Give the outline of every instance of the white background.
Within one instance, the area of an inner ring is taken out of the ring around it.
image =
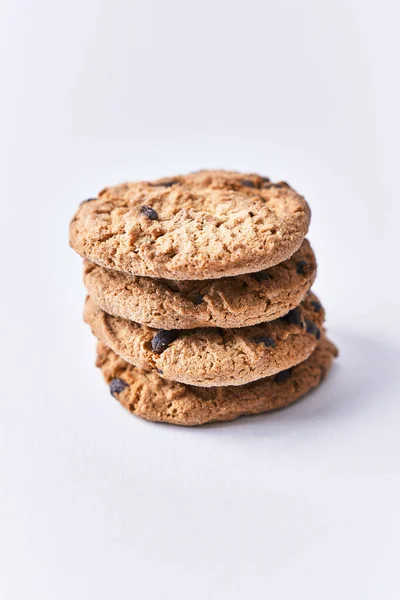
[[[204,1],[2,0],[0,27],[1,95],[0,102],[1,226],[0,597],[5,600],[202,599],[271,598],[275,600],[398,599],[400,542],[399,245],[399,12],[396,0]],[[188,429],[147,423],[129,415],[113,400],[94,365],[95,342],[81,318],[84,295],[80,259],[68,247],[68,223],[80,201],[117,182],[171,175],[206,167],[253,171],[292,183],[310,202],[314,214],[310,235],[320,266],[316,289],[327,309],[329,330],[342,355],[326,384],[307,399],[282,412],[241,420],[227,425]]]

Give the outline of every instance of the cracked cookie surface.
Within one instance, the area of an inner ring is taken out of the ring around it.
[[[324,335],[312,354],[303,362],[294,367],[283,377],[273,376],[242,386],[234,386],[214,388],[205,388],[186,385],[161,379],[154,371],[146,371],[135,367],[125,361],[103,344],[98,344],[96,365],[100,368],[113,396],[127,409],[134,414],[148,420],[188,426],[193,426],[213,422],[229,421],[244,415],[256,414],[281,408],[294,402],[319,384],[329,371],[333,360],[337,355],[337,349]]]
[[[84,281],[90,297],[107,313],[156,328],[173,329],[190,329],[202,327],[243,327],[275,319],[285,314],[300,303],[315,280],[317,267],[314,254],[308,241],[305,239],[299,250],[289,259],[267,270],[251,274],[214,280],[192,281],[181,281],[163,280],[131,275],[113,270],[106,269],[88,261],[84,264]]]
[[[155,329],[107,314],[88,297],[85,304],[84,319],[90,326],[95,336],[128,362],[138,367],[156,370],[165,379],[203,387],[241,385],[269,376],[291,367],[307,358],[316,347],[324,320],[324,311],[316,296],[310,292],[301,304],[286,315],[276,320],[248,327],[227,329],[211,328],[203,328],[191,330],[169,330]]]
[[[256,175],[222,171],[202,171],[188,175],[150,182],[127,183],[104,189],[98,197],[82,203],[70,224],[70,245],[83,257],[101,266],[136,275],[177,280],[195,280],[212,279],[260,271],[286,260],[298,250],[307,232],[310,220],[310,210],[305,200],[284,182],[272,183],[266,178]]]

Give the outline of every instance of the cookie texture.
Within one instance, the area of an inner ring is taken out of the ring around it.
[[[138,367],[156,370],[165,379],[203,387],[241,385],[285,370],[306,359],[316,347],[324,320],[324,311],[315,295],[310,293],[299,306],[280,319],[248,327],[228,329],[210,328],[203,328],[192,330],[173,330],[153,329],[118,317],[112,316],[103,311],[88,297],[85,304],[84,319],[90,326],[95,336],[128,362]]]
[[[203,280],[243,274],[262,270],[288,259],[300,246],[307,232],[310,219],[310,210],[305,200],[284,182],[272,183],[267,178],[256,175],[222,171],[202,171],[193,174],[150,182],[127,183],[104,189],[97,198],[82,203],[70,224],[70,244],[80,255],[101,266],[137,275],[177,280]]]
[[[326,337],[322,337],[316,348],[309,358],[286,372],[242,386],[233,386],[214,388],[206,388],[186,385],[161,379],[154,371],[146,371],[135,367],[125,361],[103,344],[98,343],[97,360],[96,365],[100,368],[113,396],[127,409],[134,414],[148,420],[188,426],[200,425],[211,422],[230,421],[244,415],[256,414],[281,408],[292,403],[318,385],[326,375],[330,368],[333,360],[337,355],[337,349]]]
[[[301,302],[315,280],[317,268],[315,256],[308,241],[305,239],[299,250],[289,259],[265,271],[235,277],[198,281],[180,281],[153,279],[107,269],[88,261],[84,263],[84,281],[90,297],[107,313],[156,328],[173,329],[190,329],[202,327],[220,327],[227,328],[247,326],[273,320],[287,313]]]

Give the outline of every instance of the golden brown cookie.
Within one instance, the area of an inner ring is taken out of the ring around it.
[[[194,174],[151,182],[128,183],[104,189],[98,197],[82,203],[70,225],[70,244],[80,255],[101,266],[137,275],[177,280],[196,280],[211,279],[260,271],[288,259],[300,246],[307,232],[310,219],[310,210],[305,200],[284,182],[272,183],[265,177],[222,171],[202,171]]]
[[[288,260],[267,270],[251,274],[214,280],[192,281],[180,281],[153,279],[107,269],[88,261],[84,264],[84,279],[89,295],[107,313],[156,328],[171,329],[190,329],[202,327],[242,327],[272,320],[284,315],[300,303],[315,280],[317,267],[315,257],[308,241],[305,240],[299,250]]]
[[[323,336],[312,354],[307,359],[291,369],[246,385],[214,388],[196,387],[168,381],[159,377],[156,372],[139,369],[126,362],[103,344],[99,343],[96,365],[100,368],[113,396],[126,408],[134,414],[148,420],[190,426],[219,421],[229,421],[243,415],[256,414],[281,408],[294,402],[319,384],[329,370],[333,360],[337,355],[337,348]]]
[[[191,330],[170,330],[154,329],[105,313],[88,297],[85,304],[84,319],[90,326],[95,336],[128,362],[142,368],[153,369],[166,379],[203,387],[235,385],[242,385],[273,374],[291,367],[307,358],[316,347],[324,320],[324,310],[314,294],[308,294],[305,300],[296,308],[283,317],[270,322],[248,327],[231,329],[207,328]]]

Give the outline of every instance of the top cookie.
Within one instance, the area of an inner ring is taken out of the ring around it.
[[[97,198],[82,203],[70,225],[70,244],[82,256],[102,266],[136,275],[179,280],[195,280],[212,279],[260,271],[288,259],[300,246],[307,232],[310,220],[310,211],[306,201],[284,182],[272,183],[266,178],[253,174],[219,171],[201,171],[193,174],[150,182],[127,183],[104,189]]]

